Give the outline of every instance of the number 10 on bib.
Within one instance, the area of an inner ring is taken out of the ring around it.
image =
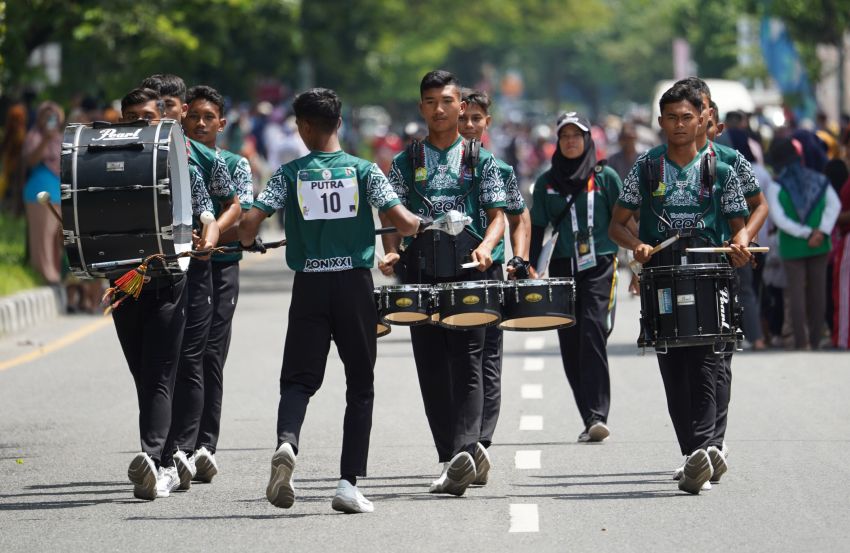
[[[304,220],[329,220],[351,218],[357,216],[359,204],[359,188],[356,170],[351,167],[338,167],[322,169],[307,169],[299,171],[296,185],[299,207]]]

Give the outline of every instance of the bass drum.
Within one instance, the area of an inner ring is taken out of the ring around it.
[[[192,245],[192,211],[186,140],[178,122],[165,119],[150,125],[144,122],[124,124],[95,123],[91,125],[70,125],[65,129],[61,160],[61,202],[64,242],[71,269],[76,276],[115,278],[153,254],[174,255],[190,250]],[[157,263],[151,266],[151,273],[185,273],[190,259],[182,258],[163,266]]]

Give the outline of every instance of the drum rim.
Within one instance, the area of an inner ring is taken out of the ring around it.
[[[433,289],[433,285],[427,284],[397,284],[395,285],[385,285],[375,288],[381,292],[379,293],[390,292],[412,292],[429,291]]]
[[[463,281],[443,283],[435,285],[435,288],[441,291],[459,290],[468,289],[482,289],[494,287],[501,287],[504,281],[494,280],[477,280],[475,281]]]
[[[548,279],[521,279],[506,281],[502,281],[501,284],[504,287],[519,287],[542,286],[575,284],[574,278],[570,277],[553,277]]]

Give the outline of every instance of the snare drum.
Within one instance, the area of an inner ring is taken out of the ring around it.
[[[64,242],[71,269],[75,275],[83,277],[115,277],[137,265],[145,258],[154,254],[178,254],[191,249],[192,213],[186,142],[179,124],[172,120],[162,120],[153,125],[95,123],[91,125],[72,124],[65,129],[61,159],[61,202]],[[166,272],[184,272],[188,266],[189,258],[183,258],[165,265]],[[159,271],[161,266],[156,263],[152,270]]]
[[[502,283],[502,300],[503,320],[498,327],[503,330],[520,331],[530,331],[549,330],[565,328],[575,324],[575,287],[573,278],[550,278],[546,279],[514,280]]]
[[[375,287],[373,290],[374,300],[376,308],[376,312],[378,316],[377,329],[377,338],[383,337],[391,332],[391,326],[385,323],[381,319],[381,291],[380,287]]]
[[[461,281],[463,282],[447,283],[435,286],[437,301],[434,308],[439,312],[438,324],[444,327],[452,329],[467,329],[493,326],[501,322],[501,281]]]
[[[697,264],[644,268],[640,276],[641,284],[641,335],[637,342],[640,347],[652,347],[663,352],[668,348],[717,344],[725,342],[736,342],[739,338],[738,330],[741,314],[737,294],[734,269],[727,264]]]
[[[391,325],[415,326],[429,323],[432,309],[432,286],[427,284],[406,284],[402,285],[393,285],[381,287],[380,305],[379,309],[382,321]]]

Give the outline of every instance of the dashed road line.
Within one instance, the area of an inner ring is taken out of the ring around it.
[[[523,415],[520,419],[519,428],[521,431],[526,430],[543,430],[543,416],[535,415]]]
[[[523,371],[532,372],[536,372],[544,370],[544,359],[538,358],[526,357],[523,362]]]
[[[525,339],[524,346],[524,350],[542,350],[545,344],[545,337],[530,337]]]
[[[510,524],[509,533],[520,533],[539,532],[539,525],[538,508],[537,504],[510,504]]]
[[[541,468],[541,450],[520,450],[515,452],[515,467],[519,470],[532,470]]]
[[[521,395],[522,399],[543,399],[543,390],[542,385],[538,384],[523,384],[521,387]]]

